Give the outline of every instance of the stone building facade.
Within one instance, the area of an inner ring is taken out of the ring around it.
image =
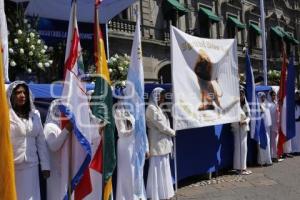
[[[243,53],[243,47],[248,47],[252,63],[256,77],[263,76],[262,43],[259,0],[138,0],[135,4],[125,10],[108,24],[109,30],[109,49],[110,55],[117,53],[125,53],[130,54],[135,23],[134,8],[138,5],[141,13],[142,21],[141,31],[145,79],[146,82],[171,82],[170,38],[170,25],[173,25],[186,32],[192,35],[208,38],[236,38],[238,45],[239,72],[243,73],[245,64],[245,56]],[[283,40],[289,56],[292,52],[295,56],[295,67],[299,68],[300,48],[300,4],[299,0],[265,0],[265,16],[267,51],[267,63],[268,69],[281,69],[281,46]],[[299,71],[297,77],[299,83]]]

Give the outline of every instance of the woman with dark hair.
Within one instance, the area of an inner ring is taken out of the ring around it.
[[[17,81],[10,84],[7,90],[7,96],[9,100],[10,112],[10,130],[14,156],[15,176],[15,181],[18,199],[30,200],[28,199],[36,200],[40,200],[40,194],[39,177],[38,164],[42,165],[41,166],[43,178],[48,178],[50,174],[49,157],[44,134],[43,133],[43,128],[39,112],[35,109],[30,91],[25,82]]]
[[[172,139],[175,135],[175,131],[171,129],[169,119],[165,112],[163,111],[162,106],[165,101],[165,91],[161,88],[155,88],[152,92],[149,100],[149,104],[146,110],[146,120],[148,129],[148,133],[150,150],[150,160],[148,176],[147,185],[147,198],[154,200],[165,199],[169,199],[174,196],[174,192],[169,159],[169,155],[172,151],[172,145],[173,147]]]

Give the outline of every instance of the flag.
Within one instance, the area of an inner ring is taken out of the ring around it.
[[[9,82],[8,69],[9,64],[8,53],[8,33],[7,26],[6,17],[5,13],[4,0],[0,0],[0,31],[1,43],[2,45],[0,47],[2,52],[4,70],[4,74],[5,82]]]
[[[125,101],[128,105],[132,105],[133,109],[131,111],[135,119],[135,127],[134,131],[135,137],[135,146],[133,156],[135,169],[134,176],[134,194],[140,199],[145,198],[145,193],[143,177],[143,169],[145,161],[145,155],[148,150],[148,141],[146,133],[145,116],[144,93],[144,75],[142,57],[141,35],[140,28],[140,16],[136,9],[137,15],[137,20],[131,53],[131,60],[130,65],[128,70],[126,90],[125,91],[125,97],[128,97]]]
[[[293,56],[291,56],[289,61],[287,79],[287,84],[286,103],[286,140],[289,140],[295,137],[296,133],[295,122],[294,118],[295,114],[295,71],[294,60]]]
[[[281,71],[280,85],[279,90],[279,102],[278,100],[280,117],[279,120],[279,132],[278,145],[277,147],[278,149],[277,153],[280,157],[283,153],[283,145],[286,141],[286,114],[284,114],[286,110],[285,105],[286,107],[286,89],[287,69],[287,58],[284,48],[283,51],[283,59]]]
[[[202,127],[241,121],[240,120],[239,78],[237,68],[238,61],[237,56],[236,40],[232,39],[213,39],[201,38],[189,35],[172,26],[171,29],[171,45],[173,92],[173,108],[174,130],[180,130],[190,128]]]
[[[4,199],[15,200],[17,199],[16,194],[15,182],[14,169],[14,164],[12,146],[10,139],[10,129],[9,112],[4,81],[3,72],[4,68],[2,51],[0,51],[0,106],[1,114],[2,112],[0,123],[0,156],[1,160],[0,165],[0,181],[1,185],[0,190],[0,199]]]
[[[76,16],[77,10],[76,0],[72,2],[71,13],[69,23],[66,51],[65,66],[65,79],[62,96],[64,103],[60,108],[62,113],[69,119],[73,126],[73,134],[67,139],[62,148],[62,158],[66,159],[62,162],[61,174],[62,184],[61,199],[70,199],[73,194],[75,199],[82,199],[92,191],[88,165],[89,166],[91,159],[91,140],[93,131],[92,131],[90,123],[88,98],[87,98],[85,86],[80,79],[83,72],[83,67],[80,42]]]
[[[260,108],[255,91],[255,85],[253,71],[248,51],[246,51],[246,98],[250,108],[250,114],[251,118],[250,123],[250,132],[251,138],[252,138],[257,141],[261,148],[265,149],[267,146],[267,140],[266,131],[264,123],[264,121],[261,115]]]
[[[94,55],[97,75],[95,85],[94,93],[92,99],[92,112],[97,118],[104,119],[107,123],[104,129],[103,138],[94,157],[90,167],[97,172],[102,175],[103,179],[103,200],[107,200],[112,199],[112,175],[115,168],[116,162],[114,133],[115,129],[115,125],[114,120],[112,113],[112,108],[113,104],[111,84],[106,58],[105,49],[103,38],[99,24],[97,5],[95,6],[94,37]]]

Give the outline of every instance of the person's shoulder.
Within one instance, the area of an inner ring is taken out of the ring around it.
[[[151,109],[156,109],[156,106],[152,104],[150,104],[147,106],[147,110],[148,108]]]
[[[150,109],[152,111],[153,110],[157,110],[157,107],[155,105],[151,104],[150,103],[147,107],[146,112],[148,111],[149,113]]]
[[[41,116],[39,110],[35,109],[31,111],[30,114],[33,118],[39,118],[40,120]]]

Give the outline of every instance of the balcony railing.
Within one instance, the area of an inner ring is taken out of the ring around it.
[[[263,53],[262,48],[252,47],[253,48],[249,48],[249,50],[250,54],[254,56],[255,57],[260,58],[258,59],[263,59]]]
[[[133,35],[134,34],[136,22],[131,21],[127,20],[119,19],[113,19],[109,25],[108,24],[109,32],[113,34],[115,34],[113,33],[120,34]],[[158,29],[154,27],[151,26],[141,25],[141,30],[143,39],[154,40],[162,41],[167,42],[170,40],[170,34],[168,29]]]

